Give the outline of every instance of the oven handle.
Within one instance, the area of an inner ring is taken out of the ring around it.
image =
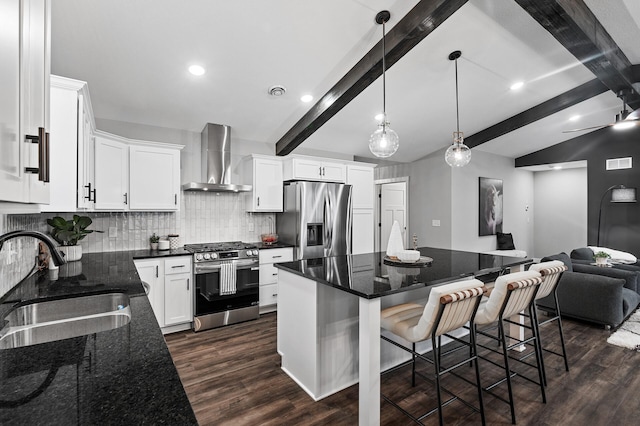
[[[259,262],[256,260],[231,260],[235,263],[236,269],[244,269],[259,270]],[[195,274],[200,274],[208,272],[217,271],[221,269],[221,264],[195,264],[194,268]]]

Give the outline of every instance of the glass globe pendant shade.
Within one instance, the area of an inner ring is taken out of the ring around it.
[[[452,167],[462,167],[466,165],[470,162],[471,156],[471,152],[470,148],[464,145],[463,141],[462,132],[454,132],[454,141],[452,145],[446,150],[445,156],[445,160],[448,165]]]
[[[378,125],[378,129],[371,135],[369,142],[369,148],[372,154],[381,158],[391,157],[399,148],[399,138],[396,132],[389,127],[389,123],[383,121]]]

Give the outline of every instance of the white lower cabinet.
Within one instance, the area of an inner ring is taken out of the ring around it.
[[[148,285],[148,297],[159,325],[165,334],[171,332],[189,329],[193,320],[193,280],[191,270],[191,256],[178,256],[158,259],[142,259],[133,261],[142,281]]]
[[[134,263],[142,282],[159,325],[164,324],[163,308],[164,300],[164,262],[161,260],[135,260]]]
[[[191,264],[192,260],[190,256],[182,256],[180,257],[168,258],[165,260],[164,297],[164,325],[168,326],[185,323],[190,323],[193,319],[193,314],[192,310],[193,302],[193,292],[192,288],[193,282],[191,274]]]
[[[293,248],[275,248],[273,249],[262,249],[259,253],[259,295],[260,299],[259,304],[261,313],[271,312],[277,310],[278,278],[278,269],[273,265],[277,263],[293,261]]]

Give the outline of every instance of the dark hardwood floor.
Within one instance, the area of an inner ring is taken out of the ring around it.
[[[356,385],[316,403],[291,379],[280,368],[280,358],[276,351],[276,313],[264,315],[258,320],[199,333],[183,332],[165,336],[168,346],[199,423],[205,425],[357,425],[358,389]],[[545,360],[548,379],[546,404],[542,404],[539,387],[519,377],[514,378],[517,425],[634,425],[640,423],[640,353],[607,344],[608,331],[591,325],[563,319],[571,371],[566,372],[561,358],[547,354]],[[435,407],[436,395],[432,385],[421,380],[412,390],[409,370],[383,377],[381,390],[414,414]],[[480,424],[480,415],[458,402],[453,402],[444,410],[446,424]],[[511,425],[508,405],[489,395],[485,395],[486,418],[489,425]],[[381,401],[381,425],[408,425],[413,423],[393,407]],[[443,385],[466,396],[469,402],[476,403],[475,389],[454,377],[447,377]],[[542,333],[549,347],[558,349],[557,328],[552,324],[544,327]],[[499,375],[499,370],[483,361],[480,365],[484,385]],[[427,419],[426,424],[438,424],[436,415]],[[471,374],[473,369],[462,367],[463,374]],[[430,373],[430,364],[422,368]],[[506,387],[499,388],[506,397]]]

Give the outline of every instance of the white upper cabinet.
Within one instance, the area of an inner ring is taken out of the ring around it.
[[[0,201],[23,203],[49,203],[48,149],[49,101],[50,46],[50,4],[48,0],[0,0],[0,27],[2,32],[0,78],[0,154]]]
[[[134,210],[179,210],[180,179],[180,152],[175,149],[168,149],[157,147],[132,145],[129,149],[129,172],[130,200],[129,209]]]
[[[338,182],[344,183],[346,179],[346,164],[329,160],[301,157],[291,157],[284,160],[283,165],[284,180],[308,180]]]
[[[349,164],[347,167],[347,184],[352,185],[352,207],[356,209],[364,208],[369,209],[374,209],[374,169],[375,165],[355,165]]]
[[[282,212],[283,208],[283,180],[282,161],[278,158],[263,156],[253,155],[244,158],[243,170],[244,174],[244,183],[252,186],[252,191],[248,193],[251,198],[247,208],[250,212]]]
[[[95,209],[115,211],[122,210],[128,210],[129,196],[129,173],[128,154],[129,148],[126,144],[100,136],[95,138]]]
[[[93,152],[91,146],[94,127],[86,82],[51,75],[51,104],[50,121],[51,133],[50,138],[51,152],[50,163],[51,189],[50,205],[42,205],[42,211],[66,212],[81,209],[93,208],[92,195],[89,191],[93,183],[93,174],[88,181],[84,164],[92,164],[93,160],[87,162],[85,156],[88,151]]]
[[[94,159],[95,186],[93,195],[96,210],[123,211],[172,211],[179,210],[180,184],[180,145],[135,141],[98,131],[95,136]]]
[[[52,181],[50,206],[42,206],[42,210],[59,212],[72,211],[104,210],[113,211],[141,210],[148,211],[160,210],[164,211],[179,210],[180,194],[180,150],[184,146],[132,140],[100,131],[96,131],[88,88],[85,82],[57,76],[51,76],[51,125],[53,132],[51,138],[51,171]]]

